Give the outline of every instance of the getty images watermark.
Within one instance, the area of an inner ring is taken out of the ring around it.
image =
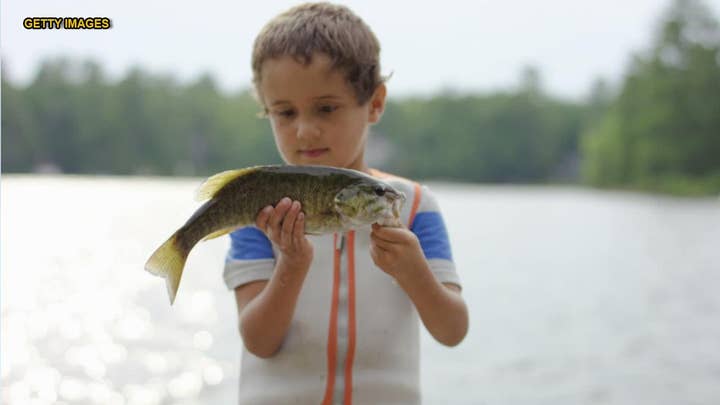
[[[23,20],[23,28],[30,30],[67,29],[88,29],[103,30],[112,28],[112,22],[110,18],[106,17],[28,17]]]

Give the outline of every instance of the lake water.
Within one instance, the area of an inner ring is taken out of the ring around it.
[[[504,187],[432,184],[444,212],[471,319],[468,337],[456,348],[444,348],[423,331],[422,393],[427,404],[720,404],[720,199],[685,199],[574,188]],[[2,404],[233,404],[236,400],[240,347],[234,298],[221,281],[221,270],[228,241],[225,237],[200,244],[191,253],[176,304],[169,307],[163,280],[143,271],[144,260],[198,207],[192,197],[201,179],[3,176],[1,203],[1,285],[2,331],[0,364]]]

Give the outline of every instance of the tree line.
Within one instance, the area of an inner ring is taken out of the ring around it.
[[[516,88],[490,94],[440,93],[430,97],[391,98],[381,122],[371,129],[369,157],[376,167],[414,178],[478,182],[529,183],[566,182],[617,188],[629,188],[685,194],[720,193],[720,28],[706,5],[699,0],[674,0],[664,14],[649,48],[635,53],[622,81],[613,86],[598,78],[585,100],[565,101],[545,91],[539,70],[529,67],[523,71]],[[153,74],[136,67],[119,80],[110,80],[100,65],[92,61],[76,61],[62,58],[43,61],[34,79],[23,87],[2,78],[2,172],[27,172],[54,170],[70,173],[165,175],[208,175],[222,170],[259,164],[281,163],[268,122],[257,115],[260,109],[249,90],[228,94],[220,90],[211,76],[205,75],[189,84],[180,84],[170,76]]]

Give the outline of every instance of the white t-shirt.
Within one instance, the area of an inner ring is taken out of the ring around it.
[[[375,265],[369,254],[371,227],[367,226],[350,232],[325,235],[307,235],[314,247],[314,258],[299,296],[291,325],[281,348],[272,358],[264,359],[254,356],[243,347],[240,375],[239,404],[420,404],[419,369],[419,317],[409,297],[392,278]],[[401,212],[403,223],[416,234],[432,271],[439,281],[461,285],[453,262],[448,236],[437,202],[429,189],[414,182],[373,170],[374,174],[406,194],[407,200]],[[249,282],[269,279],[274,269],[276,252],[272,244],[263,233],[254,227],[245,227],[233,232],[224,270],[224,280],[230,290]]]

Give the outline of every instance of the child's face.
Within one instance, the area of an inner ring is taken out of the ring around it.
[[[277,146],[285,162],[297,165],[325,165],[367,171],[364,161],[365,143],[369,125],[378,121],[384,109],[385,87],[380,85],[369,101],[362,105],[358,105],[355,93],[346,80],[343,72],[331,69],[330,59],[325,54],[315,54],[307,67],[290,57],[271,59],[263,63],[259,89],[272,126]]]

